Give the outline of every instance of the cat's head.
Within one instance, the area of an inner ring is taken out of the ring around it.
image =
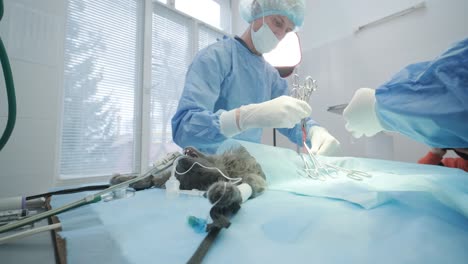
[[[194,158],[201,158],[206,159],[206,155],[204,154],[194,147],[189,146],[189,147],[184,148],[183,152],[184,154],[185,155]]]
[[[211,155],[207,155],[203,153],[194,147],[187,147],[183,149],[184,157],[185,158],[180,159],[178,166],[179,167],[180,165],[181,169],[187,169],[192,166],[193,163],[197,162],[205,166],[211,167],[214,166],[214,157]]]

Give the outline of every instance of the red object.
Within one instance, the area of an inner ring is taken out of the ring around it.
[[[431,152],[428,152],[425,156],[418,161],[419,164],[424,164],[439,165],[441,162],[445,167],[457,168],[461,169],[467,172],[468,172],[468,161],[463,159],[464,158],[444,158],[438,155]]]
[[[300,124],[302,125],[302,136],[303,144],[306,144],[307,136],[306,127],[305,129],[305,125],[304,123]],[[302,146],[304,153],[306,153],[306,151],[305,146]]]

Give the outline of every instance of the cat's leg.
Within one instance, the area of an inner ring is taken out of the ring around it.
[[[216,203],[216,207],[220,207],[220,208],[233,206],[231,205],[236,204],[242,204],[242,198],[240,190],[233,184],[229,182],[222,181],[218,181],[211,185],[208,189],[207,193],[207,197],[212,204]]]
[[[171,175],[171,171],[169,170],[167,170],[157,175],[152,178],[152,184],[157,188],[165,188],[165,184],[169,179]]]
[[[129,185],[129,187],[131,187],[135,189],[136,190],[140,190],[147,189],[153,186],[152,180],[153,176],[149,176],[141,180]],[[115,185],[135,178],[138,176],[127,176],[118,174],[114,174],[112,178],[110,179],[110,183],[111,185]]]
[[[248,174],[243,177],[243,183],[247,183],[252,189],[252,193],[251,198],[254,198],[260,195],[266,189],[267,185],[267,183],[265,179],[261,176],[257,174]]]

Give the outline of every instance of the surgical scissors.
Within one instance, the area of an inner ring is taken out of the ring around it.
[[[373,176],[372,175],[363,171],[351,169],[348,169],[330,164],[326,163],[325,166],[326,166],[337,172],[341,172],[345,173],[347,177],[354,180],[361,181],[365,178],[370,178]]]
[[[312,92],[316,91],[318,86],[317,85],[316,80],[312,79],[312,77],[311,76],[307,76],[304,81],[303,84],[300,84],[299,76],[296,72],[292,78],[292,87],[290,91],[290,96],[303,101],[308,102],[312,93]],[[306,124],[306,120],[302,118],[301,122],[302,136],[303,145],[306,140],[307,138]],[[298,143],[297,148],[297,152],[300,153],[300,146]]]
[[[326,176],[333,178],[337,178],[339,176],[340,172],[345,174],[349,178],[354,180],[361,181],[365,178],[369,178],[373,176],[363,171],[343,168],[335,165],[325,163],[321,163],[315,156],[309,147],[308,147],[306,142],[307,138],[306,123],[305,119],[301,119],[302,139],[302,143],[308,155],[302,155],[299,150],[300,146],[298,145],[297,151],[303,160],[305,173],[309,178],[317,180],[326,180]],[[300,84],[299,76],[296,72],[292,78],[292,88],[290,92],[291,96],[306,102],[309,102],[311,94],[318,89],[317,82],[311,76],[307,76],[302,84]]]
[[[325,176],[329,176],[333,178],[332,173],[327,166],[324,166],[320,163],[307,145],[305,141],[303,143],[304,147],[307,151],[308,156],[311,162],[307,161],[307,158],[306,160],[302,154],[301,157],[303,160],[305,167],[305,171],[308,177],[315,179],[326,180]]]
[[[299,75],[297,73],[293,75],[293,79],[292,88],[290,94],[292,97],[308,102],[312,93],[313,92],[317,90],[318,86],[316,80],[312,79],[312,77],[311,76],[307,76],[304,82],[301,86],[299,79]]]
[[[363,171],[352,169],[348,169],[327,163],[320,163],[304,141],[304,146],[307,151],[308,156],[312,162],[311,161],[311,165],[301,154],[301,157],[303,160],[305,168],[304,170],[309,178],[316,179],[324,180],[327,178],[324,176],[328,176],[332,178],[337,178],[340,172],[344,173],[347,177],[354,180],[361,181],[365,178],[371,178],[372,175]]]

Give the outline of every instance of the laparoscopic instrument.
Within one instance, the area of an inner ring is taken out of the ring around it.
[[[305,148],[306,155],[301,154],[299,144],[297,148],[297,152],[301,157],[303,161],[305,175],[309,178],[316,180],[325,180],[328,178],[337,178],[342,174],[346,175],[348,178],[359,181],[363,180],[363,179],[372,177],[371,175],[365,172],[357,170],[343,168],[335,165],[322,162],[319,161],[315,155],[307,145],[307,134],[306,119],[301,119],[302,139],[302,143],[304,150]],[[297,73],[293,75],[292,86],[289,94],[293,97],[302,100],[308,103],[311,95],[318,87],[317,82],[311,76],[307,76],[302,84]]]
[[[51,216],[79,207],[83,205],[94,203],[102,200],[106,198],[110,193],[114,193],[118,194],[120,189],[126,189],[129,185],[139,181],[152,175],[157,174],[169,168],[174,162],[181,154],[177,152],[169,154],[163,159],[155,163],[153,167],[146,173],[132,179],[112,186],[104,190],[89,195],[83,198],[65,205],[61,207],[28,217],[18,221],[12,222],[3,226],[0,226],[0,233],[2,233],[27,225]]]

